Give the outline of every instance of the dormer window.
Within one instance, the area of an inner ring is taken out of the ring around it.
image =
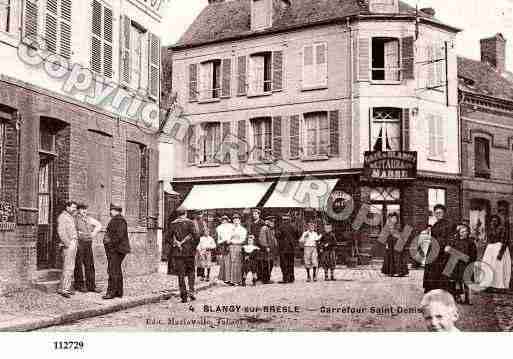
[[[398,11],[398,0],[370,0],[369,3],[369,8],[370,12],[375,13],[397,13]]]
[[[254,31],[266,29],[272,25],[272,0],[251,0],[251,29]]]

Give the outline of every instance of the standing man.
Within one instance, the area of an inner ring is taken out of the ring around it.
[[[296,227],[291,224],[289,215],[282,216],[283,221],[276,231],[276,237],[278,244],[278,249],[280,261],[280,266],[282,274],[282,281],[279,283],[292,283],[295,281],[294,270],[294,260],[295,250],[300,234]]]
[[[182,209],[177,209],[178,218],[173,221],[169,226],[169,230],[166,235],[166,239],[171,249],[171,256],[173,260],[174,270],[178,277],[181,299],[182,303],[186,303],[188,297],[192,300],[196,300],[194,291],[195,281],[195,256],[200,237],[195,228],[193,221],[188,219],[186,211]],[[187,276],[189,292],[187,292],[185,278]]]
[[[96,288],[95,279],[95,272],[93,252],[92,247],[92,243],[100,231],[102,227],[101,223],[87,214],[87,204],[81,203],[77,205],[78,212],[75,217],[75,222],[78,234],[78,247],[76,257],[74,273],[74,285],[77,290],[81,292],[102,292]],[[84,281],[84,275],[85,277],[85,284]]]
[[[252,238],[254,245],[261,249],[259,242],[260,235],[261,229],[264,225],[264,221],[261,218],[261,212],[259,208],[254,208],[252,212],[253,220],[250,225],[248,238]],[[262,280],[262,269],[259,264],[257,267],[256,280]]]
[[[454,293],[448,276],[443,273],[448,261],[450,257],[449,249],[449,245],[456,232],[456,225],[446,218],[446,207],[441,204],[434,205],[434,215],[436,219],[436,223],[432,226],[431,231],[432,242],[427,252],[427,260],[425,267],[423,281],[423,285],[425,293],[435,289],[441,289]],[[431,251],[435,251],[434,255]],[[432,244],[436,241],[435,245]]]
[[[274,217],[267,217],[264,224],[261,228],[259,239],[260,251],[259,253],[260,257],[259,263],[261,278],[263,284],[269,284],[273,282],[270,279],[272,270],[274,263],[274,257],[277,245],[276,240],[274,233]]]
[[[122,263],[126,255],[130,253],[130,249],[127,226],[127,223],[125,219],[122,215],[122,207],[111,203],[110,210],[111,219],[108,223],[104,239],[104,243],[108,264],[108,288],[106,294],[102,298],[108,300],[117,297],[121,298],[123,295],[123,282]]]
[[[57,230],[61,243],[63,259],[63,267],[60,286],[58,293],[68,299],[73,293],[71,287],[72,287],[73,275],[77,250],[77,231],[74,218],[73,216],[77,209],[77,203],[74,201],[68,201],[65,205],[65,209],[59,216],[57,220],[58,223]]]

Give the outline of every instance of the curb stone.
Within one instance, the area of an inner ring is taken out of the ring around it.
[[[97,308],[74,311],[55,316],[41,316],[40,319],[21,321],[17,324],[10,324],[4,325],[0,324],[0,332],[24,332],[72,323],[80,320],[108,314],[144,305],[156,303],[179,297],[177,290],[161,291],[161,294],[155,294],[135,297],[131,297],[123,302],[104,305]],[[217,284],[212,282],[195,290],[199,292],[215,287]]]

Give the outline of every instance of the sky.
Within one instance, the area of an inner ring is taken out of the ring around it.
[[[418,4],[419,8],[432,7],[436,10],[436,17],[445,23],[454,26],[463,30],[458,36],[457,51],[459,55],[476,59],[480,59],[479,39],[492,36],[497,33],[502,33],[507,40],[507,69],[513,72],[513,0],[405,0],[412,6]],[[176,42],[201,11],[208,4],[208,0],[168,0],[163,2],[162,7],[163,21],[161,31],[164,45],[169,45]]]

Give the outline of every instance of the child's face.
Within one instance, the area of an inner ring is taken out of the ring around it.
[[[253,237],[248,237],[248,243],[249,245],[253,245],[254,243]]]
[[[457,309],[446,305],[440,302],[432,302],[423,309],[423,314],[428,330],[434,332],[443,332],[450,331],[454,328],[454,324],[458,318],[458,314]]]
[[[330,225],[326,225],[324,226],[325,232],[330,233],[332,230],[332,226]]]
[[[309,223],[308,226],[308,230],[311,231],[315,231],[316,226],[315,225],[314,223]]]

